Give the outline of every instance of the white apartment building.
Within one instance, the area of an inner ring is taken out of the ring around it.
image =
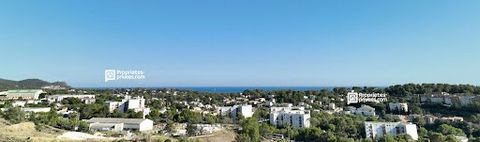
[[[449,93],[443,92],[435,94],[429,94],[427,95],[425,94],[420,97],[421,102],[424,103],[430,103],[441,104],[445,105],[450,106],[453,104],[452,101],[451,97],[452,97]]]
[[[68,98],[76,98],[80,99],[83,103],[88,104],[94,103],[95,101],[95,95],[82,95],[66,94],[59,94],[55,95],[47,96],[47,101],[50,103],[54,103],[54,102],[58,103],[62,101],[63,99]]]
[[[252,117],[254,113],[252,105],[234,105],[236,106],[226,107],[217,107],[217,113],[224,116],[228,115],[233,118],[237,118],[238,114],[239,114],[246,118]]]
[[[408,104],[406,103],[389,103],[389,110],[392,111],[408,112]]]
[[[367,105],[361,105],[361,107],[357,108],[356,108],[352,106],[350,106],[348,107],[346,112],[344,113],[351,114],[359,115],[370,116],[374,116],[376,115],[375,110],[376,109]]]
[[[284,126],[289,125],[293,127],[294,128],[305,128],[310,126],[310,113],[309,111],[304,109],[304,107],[271,107],[270,110],[270,122],[272,125],[279,126]]]
[[[438,121],[454,122],[462,122],[464,121],[463,117],[458,116],[446,117],[438,117],[431,115],[427,115],[425,116],[424,116],[426,120],[427,124],[432,124],[436,122],[434,121],[440,120]]]
[[[426,94],[420,95],[420,99],[421,103],[428,103],[441,104],[445,106],[450,106],[455,105],[466,106],[471,104],[474,100],[478,100],[480,97],[477,96],[479,95],[463,93],[450,94],[445,92],[442,92],[440,93]]]
[[[375,139],[381,138],[386,134],[395,136],[396,135],[403,134],[407,134],[411,136],[413,140],[418,140],[417,127],[415,124],[408,123],[394,122],[365,122],[364,124],[365,128],[366,138],[370,138]]]
[[[118,102],[107,102],[109,109],[110,112],[112,112],[117,109],[120,112],[124,113],[128,111],[130,109],[134,111],[135,112],[143,112],[143,118],[150,113],[150,108],[145,107],[145,100],[144,98],[139,96],[135,97],[132,98],[131,96],[127,95],[126,95],[124,99],[122,101]]]

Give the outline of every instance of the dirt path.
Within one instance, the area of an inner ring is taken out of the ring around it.
[[[231,142],[235,141],[236,134],[234,132],[226,130],[224,130],[208,135],[193,137],[192,138],[192,139],[197,140],[203,142]]]

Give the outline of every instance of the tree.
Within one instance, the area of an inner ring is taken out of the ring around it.
[[[161,114],[158,109],[152,109],[152,111],[145,117],[147,118],[155,121],[159,120]]]
[[[328,141],[330,139],[334,139],[327,135],[323,135],[326,133],[323,133],[321,129],[313,127],[311,128],[300,129],[298,130],[298,134],[295,138],[295,140],[304,141],[315,141],[319,140]]]
[[[465,134],[462,129],[459,129],[447,124],[443,124],[439,126],[438,131],[444,135],[450,135],[465,136]]]
[[[271,125],[265,123],[261,123],[259,129],[261,136],[265,137],[269,137],[272,136],[276,128]]]
[[[252,117],[244,119],[240,122],[240,126],[242,127],[242,131],[241,129],[240,134],[243,134],[247,136],[249,141],[252,142],[258,142],[260,141],[260,137],[259,124],[256,118],[255,117]],[[246,138],[244,136],[240,135],[242,139]]]
[[[240,134],[236,136],[235,141],[238,142],[251,142],[250,137],[246,134]]]
[[[470,116],[470,118],[469,118],[471,122],[476,123],[480,123],[480,114],[477,114]]]
[[[419,127],[418,132],[419,139],[425,139],[423,138],[428,139],[428,130],[423,127]]]
[[[446,142],[459,142],[456,137],[452,135],[448,135],[445,139]]]
[[[84,121],[80,121],[78,124],[78,131],[87,132],[89,131],[89,127],[88,123],[87,123]]]
[[[396,142],[395,137],[391,135],[384,135],[384,137],[380,139],[380,142]]]
[[[410,135],[406,134],[400,134],[396,136],[395,137],[395,141],[398,142],[409,142],[413,141],[413,140]]]
[[[142,111],[136,112],[134,110],[130,109],[128,109],[126,113],[129,119],[130,118],[143,118],[143,112]]]
[[[22,122],[26,120],[26,115],[24,111],[19,107],[11,107],[13,108],[9,108],[4,114],[4,117],[5,119],[10,121],[12,123],[16,124]]]
[[[81,119],[88,119],[94,117],[106,117],[108,113],[109,115],[109,110],[107,106],[103,104],[93,103],[95,104],[87,104],[82,106],[81,109],[77,110],[79,111],[81,115],[80,116]],[[99,100],[95,101],[98,102],[98,101]]]
[[[430,136],[430,141],[435,142],[444,142],[445,138],[444,137],[441,133],[432,133]]]
[[[179,114],[174,116],[174,120],[177,122],[185,123],[186,122],[194,124],[201,123],[203,119],[201,114],[200,113],[191,111],[187,109],[185,109]]]
[[[128,114],[127,113],[123,113],[121,112],[117,109],[114,109],[116,110],[112,110],[114,111],[109,115],[116,118],[127,118],[128,116]]]
[[[413,123],[418,125],[418,126],[422,127],[426,125],[425,119],[421,117],[416,117],[414,118],[413,119]]]
[[[204,121],[208,124],[212,124],[216,123],[216,120],[214,116],[206,114],[208,115],[204,116]]]
[[[413,114],[421,114],[419,115],[423,114],[423,113],[422,109],[418,106],[416,105],[411,106],[411,109],[410,109]]]

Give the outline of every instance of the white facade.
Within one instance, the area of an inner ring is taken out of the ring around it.
[[[349,110],[345,112],[348,114],[362,115],[369,116],[374,116],[376,115],[375,110],[376,109],[367,105],[362,105],[362,106],[358,108],[352,107],[354,106],[349,106],[348,109]]]
[[[67,98],[77,98],[79,99],[86,104],[90,104],[94,102],[95,102],[95,95],[80,95],[64,94],[57,94],[59,95],[55,95],[47,96],[47,99],[49,103],[60,102],[64,99]]]
[[[425,115],[426,121],[428,124],[432,124],[436,122],[434,121],[440,120],[438,121],[454,122],[462,122],[464,121],[463,117],[456,116],[450,117],[438,117],[431,115],[427,115],[426,117]]]
[[[12,106],[15,107],[24,107],[27,103],[27,101],[14,101],[13,103],[12,101]]]
[[[364,123],[365,128],[366,138],[370,138],[375,139],[381,138],[386,134],[395,136],[396,135],[403,134],[407,134],[411,136],[413,140],[418,140],[417,127],[415,124],[410,124],[398,122],[365,122],[365,125]]]
[[[335,103],[329,103],[328,108],[328,109],[332,110],[336,110],[337,109]]]
[[[390,111],[395,111],[408,112],[408,104],[406,103],[389,103],[389,107]]]
[[[450,106],[452,105],[452,101],[451,96],[450,94],[445,92],[441,92],[440,94],[435,94],[425,95],[421,96],[421,102],[424,103],[428,102],[430,103],[441,104],[445,105]]]
[[[22,108],[21,107],[22,111],[29,112],[37,113],[42,112],[48,112],[52,109],[49,107],[43,107],[35,108],[31,107],[33,108]]]
[[[310,126],[310,112],[305,110],[304,107],[271,107],[270,114],[270,122],[272,125],[279,126],[291,125],[293,128],[305,128]]]
[[[238,113],[239,114],[246,118],[252,117],[254,113],[253,108],[251,105],[234,105],[236,106],[228,107],[217,107],[217,113],[221,115],[228,115],[233,118],[237,118]]]
[[[237,113],[242,115],[243,117],[247,118],[252,117],[254,113],[253,108],[251,105],[241,105],[243,106],[238,106],[237,109]]]
[[[136,119],[116,118],[92,118],[88,120],[85,122],[89,123],[90,129],[95,130],[109,130],[114,131],[129,130],[142,131],[148,131],[153,129],[153,121],[148,119]]]
[[[470,105],[473,101],[479,98],[478,95],[470,94],[463,93],[451,94],[444,92],[440,92],[442,93],[428,94],[424,94],[420,96],[421,103],[428,103],[441,104],[445,106],[457,105],[464,106]]]
[[[144,117],[150,113],[150,108],[145,107],[145,99],[142,97],[133,97],[126,95],[124,99],[122,101],[118,102],[107,102],[109,109],[110,112],[112,112],[116,109],[123,113],[127,112],[130,108],[131,109],[135,112],[143,112],[143,117]]]
[[[193,125],[196,129],[198,132],[196,133],[203,135],[210,134],[221,130],[224,128],[219,124],[193,124]]]
[[[27,104],[36,104],[41,103],[41,100],[27,100],[23,101],[18,100],[14,101],[12,103],[13,108],[14,107],[18,107],[16,106],[20,107],[23,107]]]

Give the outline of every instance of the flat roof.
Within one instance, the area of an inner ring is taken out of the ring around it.
[[[39,92],[43,92],[43,90],[37,89],[25,89],[23,90],[8,90],[7,93],[35,93],[41,91]]]
[[[92,118],[88,120],[85,121],[87,122],[94,123],[98,122],[99,123],[141,123],[148,120],[150,121],[152,120],[146,119],[142,119],[126,118]]]

